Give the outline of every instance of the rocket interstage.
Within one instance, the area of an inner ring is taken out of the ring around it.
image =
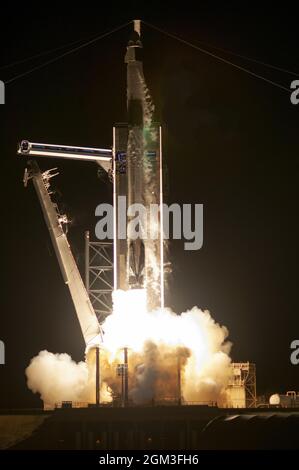
[[[151,204],[163,205],[162,186],[162,177],[161,128],[152,121],[154,107],[153,106],[144,80],[142,61],[142,44],[138,32],[141,28],[135,25],[135,29],[128,44],[125,59],[127,66],[127,100],[128,124],[115,125],[113,135],[114,165],[114,289],[124,290],[142,288],[146,290],[148,307],[151,311],[164,305],[163,244],[162,216],[160,213],[155,230],[158,235],[155,239],[141,238],[136,239],[131,232],[130,226],[133,216],[127,215],[127,240],[119,240],[118,213],[120,209],[118,200],[118,196],[126,196],[129,207],[137,207],[141,205],[149,212]]]

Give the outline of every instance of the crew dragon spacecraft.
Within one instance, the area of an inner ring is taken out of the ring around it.
[[[142,55],[143,51],[140,32],[140,20],[134,20],[134,30],[128,43],[125,58],[127,73],[127,123],[117,124],[113,127],[113,149],[107,149],[35,143],[23,139],[18,148],[18,154],[27,157],[51,157],[95,162],[112,175],[113,187],[113,238],[114,290],[145,289],[149,310],[162,307],[164,302],[163,269],[163,222],[162,205],[163,201],[162,174],[161,127],[152,121],[153,108],[146,85],[143,72]],[[31,161],[25,172],[24,183],[32,178],[38,195],[59,263],[65,283],[68,284],[86,344],[90,345],[95,337],[101,334],[100,322],[95,322],[95,314],[71,252],[63,226],[64,219],[51,199],[51,193],[49,189],[49,180],[52,175],[51,170],[41,173],[36,161]],[[147,216],[143,219],[139,237],[132,233],[132,224],[141,206],[145,209]],[[160,208],[154,221],[148,217],[151,205]],[[125,234],[120,222],[125,217]]]

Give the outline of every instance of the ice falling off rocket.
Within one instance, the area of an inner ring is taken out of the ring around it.
[[[143,51],[140,33],[140,20],[134,20],[134,30],[128,43],[125,59],[127,66],[127,102],[128,124],[115,125],[113,134],[114,180],[114,288],[125,290],[133,288],[141,288],[146,289],[148,310],[163,307],[164,299],[163,274],[163,247],[162,212],[158,212],[158,217],[154,220],[149,220],[150,204],[162,205],[162,163],[161,140],[161,128],[152,121],[153,108],[145,82],[143,73],[142,56]],[[135,239],[132,230],[135,215],[134,210],[139,211],[140,204],[145,208],[147,217],[138,223],[144,226],[138,228],[141,236]],[[126,221],[126,239],[121,239],[119,224],[121,213],[125,209],[121,206],[125,200],[129,209]]]

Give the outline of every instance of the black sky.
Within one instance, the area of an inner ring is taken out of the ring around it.
[[[167,302],[178,312],[195,305],[209,309],[216,321],[227,326],[233,346],[232,355],[234,360],[257,362],[258,393],[292,390],[299,390],[299,366],[290,366],[290,342],[299,337],[298,302],[298,106],[291,105],[288,93],[247,75],[164,36],[144,26],[143,36],[145,76],[153,97],[164,132],[164,153],[169,181],[168,202],[204,204],[204,246],[199,252],[185,252],[181,242],[171,243],[170,256],[174,268]],[[68,352],[76,361],[83,358],[83,342],[68,291],[63,283],[37,199],[32,186],[25,190],[21,183],[26,161],[16,157],[16,143],[23,138],[41,142],[110,147],[113,123],[126,120],[125,69],[123,58],[129,33],[127,28],[90,46],[6,86],[6,105],[1,106],[2,210],[2,302],[0,325],[0,339],[6,343],[6,366],[0,366],[0,407],[36,406],[40,403],[26,387],[24,371],[31,358],[43,348],[53,352]],[[62,45],[101,33],[138,16],[192,42],[202,41],[293,70],[298,70],[296,13],[284,7],[256,8],[249,2],[225,2],[225,6],[201,2],[182,11],[164,4],[156,9],[152,3],[147,9],[95,9],[91,6],[71,8],[67,11],[26,6],[5,13],[4,51],[1,57],[1,65]],[[97,178],[97,169],[92,164],[46,161],[39,163],[43,169],[58,165],[60,172],[54,184],[62,193],[61,199],[73,221],[69,234],[74,253],[81,267],[83,263],[83,234],[86,229],[94,230],[94,209],[97,204],[111,200],[111,188]],[[288,87],[293,77],[227,56],[236,62]],[[0,70],[0,78],[4,81],[42,62],[44,58],[7,70]]]

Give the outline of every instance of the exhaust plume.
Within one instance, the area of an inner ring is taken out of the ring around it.
[[[227,341],[228,330],[214,321],[207,310],[203,311],[196,307],[177,315],[169,309],[158,310],[151,312],[147,312],[146,291],[142,289],[134,289],[127,291],[115,291],[113,295],[114,306],[112,314],[107,317],[103,325],[104,337],[100,355],[101,379],[101,402],[109,402],[121,396],[121,380],[116,371],[118,365],[123,363],[124,347],[129,349],[129,402],[136,404],[172,401],[200,402],[213,401],[222,407],[226,402],[226,388],[230,371],[230,353],[231,343]],[[87,353],[85,362],[76,363],[66,354],[53,354],[43,350],[32,360],[26,371],[28,386],[34,393],[39,393],[43,401],[49,405],[64,401],[95,402],[95,349],[90,349]]]

